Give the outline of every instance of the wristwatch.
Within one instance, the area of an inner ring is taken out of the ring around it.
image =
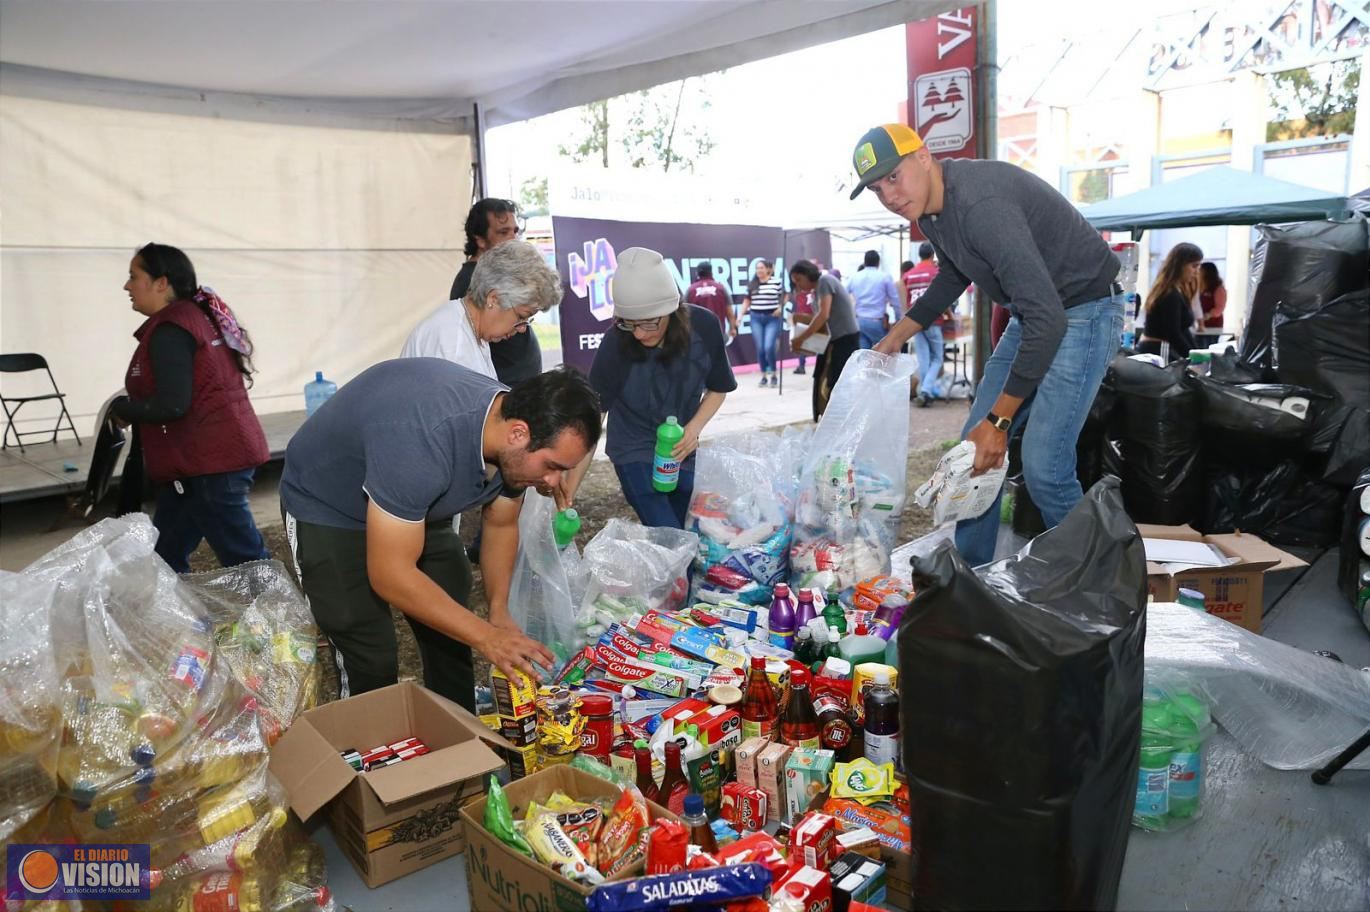
[[[986,415],[985,420],[993,427],[999,431],[1006,432],[1011,428],[1012,418],[998,416],[991,412]]]

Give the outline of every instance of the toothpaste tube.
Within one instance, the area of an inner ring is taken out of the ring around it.
[[[698,620],[701,615],[714,619],[724,625],[743,630],[750,634],[757,629],[759,608],[752,606],[747,606],[733,600],[728,600],[716,605],[697,605],[692,611],[692,617]]]
[[[630,624],[638,635],[665,646],[670,646],[672,635],[688,626],[678,619],[664,615],[654,610],[639,618],[635,618],[634,622]]]
[[[599,640],[599,645],[613,649],[627,658],[635,660],[644,665],[655,665],[697,677],[702,680],[712,673],[714,665],[696,661],[678,653],[661,649],[648,649],[641,646],[626,634],[626,628],[619,627],[606,631]]]
[[[745,645],[745,650],[748,656],[761,656],[770,660],[778,660],[785,661],[794,658],[793,651],[755,640],[750,640]]]
[[[594,654],[593,647],[587,646],[571,659],[555,678],[554,683],[573,686],[584,681],[586,676],[594,664]]]
[[[771,885],[772,875],[764,865],[753,863],[729,867],[720,867],[644,876],[621,882],[601,884],[589,895],[588,912],[656,912],[682,906],[695,907],[723,904],[735,900],[764,896]]]
[[[702,679],[669,669],[645,664],[602,645],[595,648],[595,663],[609,680],[624,684],[632,684],[636,689],[648,690],[665,696],[680,697],[701,685]]]
[[[693,656],[708,660],[711,664],[732,668],[745,668],[747,664],[746,658],[740,654],[727,649],[722,635],[702,628],[688,628],[675,634],[670,641],[674,648]]]

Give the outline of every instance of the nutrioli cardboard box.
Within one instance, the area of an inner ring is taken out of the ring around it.
[[[515,851],[483,827],[487,798],[482,797],[460,809],[467,836],[467,874],[470,909],[480,912],[487,910],[518,910],[522,912],[556,912],[560,910],[583,910],[593,888],[573,882],[539,862]],[[522,820],[531,802],[544,803],[558,788],[577,800],[592,800],[602,797],[616,800],[622,790],[605,780],[565,765],[558,764],[503,787],[516,820]],[[676,820],[676,816],[655,803],[647,802],[651,820],[661,817]],[[643,866],[639,865],[612,880],[623,880],[641,874]]]
[[[1157,601],[1175,601],[1181,588],[1196,589],[1204,594],[1206,611],[1210,614],[1235,623],[1255,633],[1260,633],[1263,610],[1263,575],[1268,572],[1305,567],[1305,562],[1263,541],[1255,535],[1241,533],[1204,535],[1188,526],[1166,526],[1139,524],[1138,529],[1143,538],[1206,543],[1236,561],[1224,567],[1187,569],[1172,573],[1164,566],[1151,562],[1147,564],[1149,591]]]
[[[375,887],[465,850],[466,834],[458,813],[460,807],[484,794],[488,774],[505,763],[485,742],[508,746],[468,711],[410,681],[324,705],[302,714],[271,750],[270,770],[287,789],[292,809],[304,820],[327,806],[329,823],[340,846],[368,886]],[[363,749],[413,736],[422,739],[431,752],[366,774],[353,770],[338,753],[347,748]]]

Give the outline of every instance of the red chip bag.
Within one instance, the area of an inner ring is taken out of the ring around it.
[[[677,873],[685,870],[688,844],[688,829],[682,824],[666,819],[659,819],[649,832],[646,871],[647,875]]]
[[[601,873],[609,877],[628,870],[640,862],[647,853],[643,835],[650,821],[645,800],[635,785],[625,788],[611,809],[600,833],[598,843],[597,864]]]

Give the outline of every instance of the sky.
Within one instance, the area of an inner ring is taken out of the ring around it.
[[[773,187],[760,195],[787,210],[787,219],[808,210],[830,212],[835,202],[846,199],[836,188],[849,172],[851,150],[857,138],[871,126],[896,119],[907,81],[903,27],[899,26],[736,67],[706,78],[712,106],[701,115],[715,144],[713,150],[698,166],[695,173],[722,184]],[[1085,91],[1106,96],[1111,85],[1139,86],[1141,75],[1108,70],[1113,47],[1121,48],[1141,30],[1150,34],[1159,19],[1179,27],[1215,7],[1234,9],[1253,0],[1222,0],[1199,9],[1191,0],[1153,0],[1145,5],[1125,0],[1000,0],[998,29],[1001,99]],[[487,139],[490,193],[517,199],[522,182],[564,165],[557,146],[585,135],[576,110],[570,110],[490,130]],[[1042,80],[1068,48],[1081,71],[1057,71],[1054,81]]]

